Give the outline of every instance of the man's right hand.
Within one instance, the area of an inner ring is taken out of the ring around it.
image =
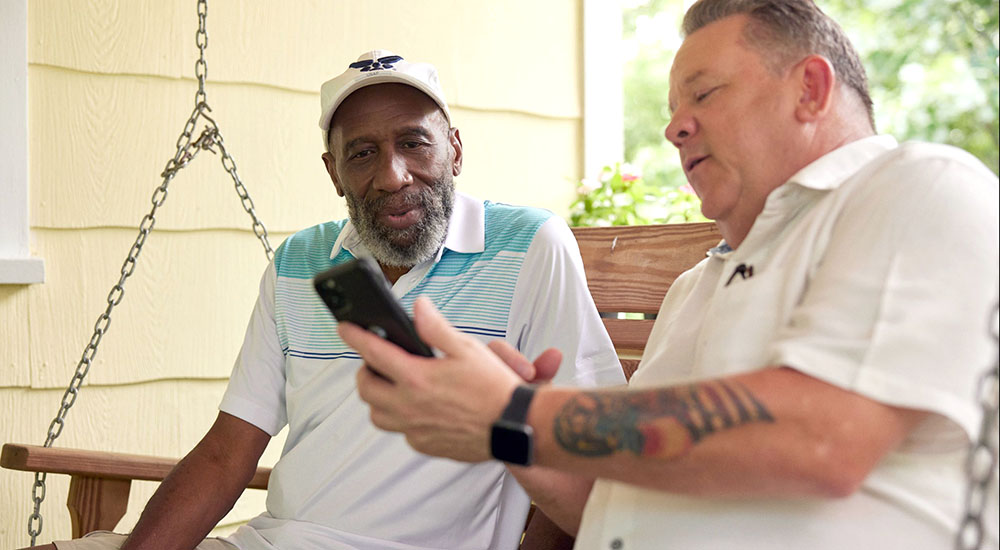
[[[255,473],[257,464],[271,437],[261,429],[241,419],[220,411],[214,424],[198,444],[174,467],[147,504],[134,530],[122,546],[122,550],[143,549],[169,550],[189,549],[199,544],[217,523],[232,507]]]

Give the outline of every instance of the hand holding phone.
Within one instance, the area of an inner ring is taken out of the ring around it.
[[[413,354],[432,357],[433,351],[418,336],[412,322],[391,292],[391,288],[377,263],[369,258],[357,258],[320,273],[313,278],[314,288],[337,320],[354,323],[392,342]]]

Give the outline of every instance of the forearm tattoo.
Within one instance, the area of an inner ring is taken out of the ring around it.
[[[745,386],[735,382],[712,381],[675,388],[607,393],[585,392],[568,400],[554,419],[555,438],[569,453],[592,457],[604,456],[627,450],[638,456],[655,456],[670,458],[682,455],[703,438],[715,432],[755,422],[775,422],[770,413]]]

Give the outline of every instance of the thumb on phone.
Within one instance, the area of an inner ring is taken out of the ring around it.
[[[420,338],[431,347],[436,349],[445,355],[452,356],[461,355],[468,347],[467,337],[450,325],[446,318],[437,310],[429,298],[421,296],[414,301],[413,315],[415,327]]]

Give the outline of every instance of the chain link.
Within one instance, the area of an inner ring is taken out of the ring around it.
[[[232,178],[243,207],[253,220],[253,231],[262,244],[269,262],[273,257],[273,249],[269,243],[267,230],[256,214],[253,202],[237,173],[236,163],[224,147],[224,141],[216,123],[208,114],[211,110],[207,103],[205,84],[207,73],[205,55],[208,39],[206,28],[207,0],[198,0],[199,27],[196,35],[199,57],[195,64],[195,72],[198,82],[198,89],[195,95],[195,106],[176,142],[175,156],[168,160],[162,174],[162,183],[155,189],[151,198],[152,207],[140,222],[138,234],[121,267],[119,280],[111,289],[106,300],[107,306],[96,321],[93,333],[83,352],[69,385],[63,395],[59,409],[49,426],[44,446],[49,447],[60,436],[65,425],[66,415],[75,402],[85,379],[92,365],[100,343],[109,328],[113,309],[123,300],[126,281],[133,273],[140,253],[155,224],[157,211],[166,200],[169,185],[177,173],[191,162],[202,149],[215,153],[216,146],[221,152],[223,166]],[[33,547],[42,530],[43,520],[40,510],[46,494],[46,473],[36,472],[32,490],[33,511],[28,519],[28,533]],[[206,127],[197,139],[191,141],[200,120]]]
[[[265,249],[265,253],[270,261],[273,256],[273,251],[269,243],[267,229],[256,214],[253,201],[238,175],[235,162],[226,149],[221,134],[216,133],[214,136],[215,142],[222,154],[222,165],[231,176],[237,194],[241,200],[241,204],[246,212],[251,218],[253,222],[252,228],[255,234],[262,244]]]
[[[990,489],[998,463],[998,406],[1000,406],[1000,342],[996,324],[1000,314],[1000,307],[995,307],[989,322],[994,340],[998,347],[998,354],[992,367],[983,373],[978,384],[978,398],[982,413],[982,417],[978,439],[971,445],[966,462],[967,488],[965,506],[965,514],[961,521],[955,545],[958,550],[981,549],[985,538],[984,514],[990,495]]]

